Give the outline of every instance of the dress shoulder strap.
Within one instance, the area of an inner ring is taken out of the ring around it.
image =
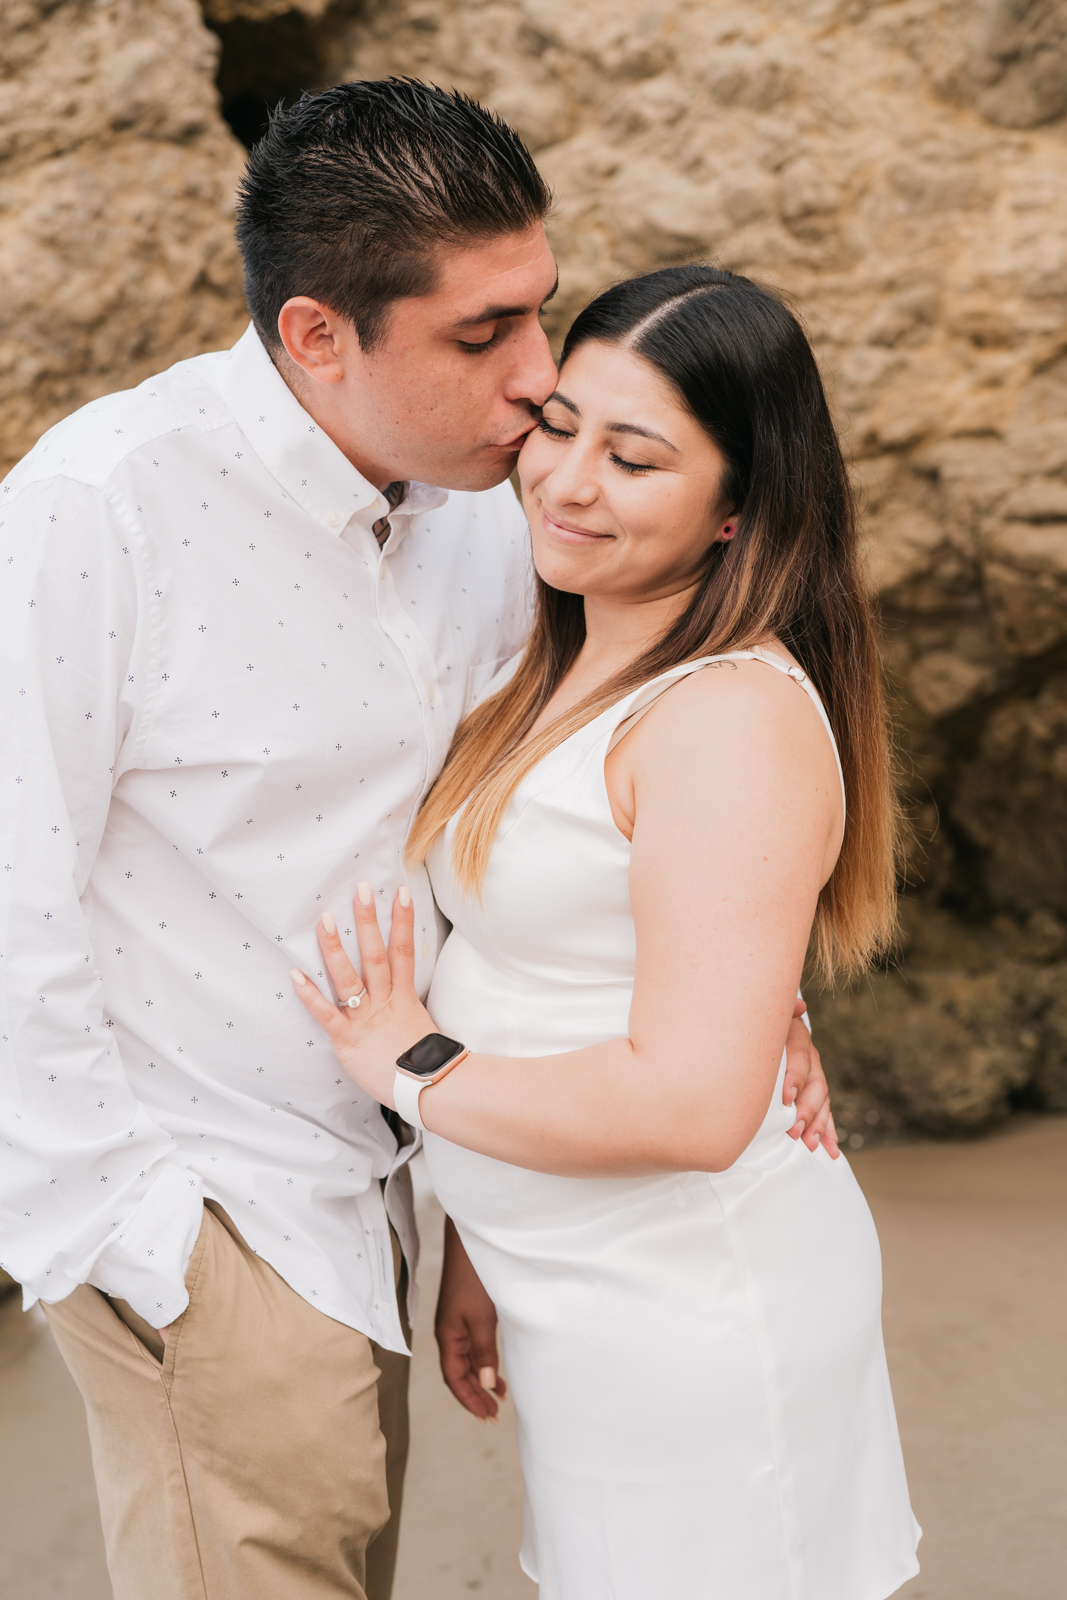
[[[684,678],[704,668],[748,657],[748,652],[735,652],[728,654],[698,658],[682,663],[635,689],[602,714],[605,721],[614,719],[610,736],[609,749],[613,748],[647,711],[651,709],[666,692]]]
[[[817,712],[830,740],[840,781],[843,810],[848,809],[842,765],[834,733],[821,699],[804,670],[757,645],[748,649],[698,658],[675,667],[632,692],[611,709],[617,715],[610,733],[608,747],[609,752],[666,691],[683,678],[707,667],[743,660],[760,661],[792,679],[807,695]]]
[[[741,653],[775,668],[789,677],[802,688],[815,708],[825,729],[833,751],[841,788],[843,815],[847,814],[847,799],[842,765],[835,735],[823,702],[807,675],[802,669],[764,649],[755,645],[748,651]]]

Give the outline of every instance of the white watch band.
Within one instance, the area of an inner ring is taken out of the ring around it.
[[[427,1085],[397,1071],[394,1080],[394,1099],[396,1110],[404,1120],[417,1129],[426,1131],[419,1112],[419,1098],[422,1091]]]

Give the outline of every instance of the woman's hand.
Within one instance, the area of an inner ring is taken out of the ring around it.
[[[496,1340],[497,1318],[495,1307],[469,1259],[452,1220],[445,1217],[444,1263],[435,1319],[435,1336],[439,1347],[441,1371],[447,1385],[458,1401],[479,1420],[497,1421],[498,1402],[506,1396],[506,1382],[500,1374]]]
[[[410,892],[402,886],[394,899],[388,951],[381,936],[370,884],[361,883],[353,905],[363,978],[353,967],[341,944],[333,917],[326,914],[317,928],[320,949],[339,1001],[361,996],[359,1008],[345,1008],[330,1002],[304,974],[294,969],[291,974],[296,992],[308,1011],[322,1025],[343,1067],[364,1090],[387,1107],[394,1108],[393,1090],[396,1058],[435,1027],[414,987],[414,912]]]
[[[788,1133],[792,1139],[801,1139],[812,1152],[822,1143],[832,1159],[838,1159],[840,1151],[830,1105],[829,1088],[821,1066],[821,1058],[812,1040],[809,1028],[802,1021],[807,1009],[805,1000],[797,999],[786,1045],[787,1064],[783,1089],[783,1100],[786,1105],[795,1104],[797,1119]]]

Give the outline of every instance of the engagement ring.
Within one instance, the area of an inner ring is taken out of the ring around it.
[[[339,1008],[346,1009],[355,1009],[359,1007],[363,998],[367,992],[365,987],[359,994],[337,1002]]]

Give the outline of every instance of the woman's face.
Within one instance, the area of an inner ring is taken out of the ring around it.
[[[730,508],[719,504],[725,459],[680,402],[669,383],[643,358],[616,346],[591,341],[579,347],[560,371],[557,388],[543,406],[543,420],[528,437],[518,461],[524,504],[531,527],[534,560],[541,579],[559,590],[622,603],[647,602],[684,592],[699,580],[713,544],[731,531]]]

